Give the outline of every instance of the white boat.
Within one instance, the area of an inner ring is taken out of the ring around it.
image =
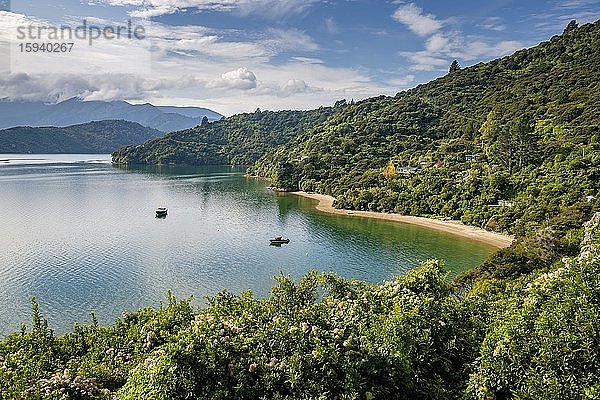
[[[275,238],[271,239],[270,238],[270,243],[275,245],[286,244],[290,242],[291,241],[287,238],[283,238],[282,236],[276,236]]]

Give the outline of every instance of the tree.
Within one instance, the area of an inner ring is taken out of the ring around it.
[[[383,171],[383,175],[386,179],[390,179],[395,177],[397,172],[395,167],[394,163],[390,160],[386,166]]]
[[[454,60],[451,64],[449,69],[449,73],[452,73],[460,70],[461,68],[461,67],[457,60]]]
[[[202,117],[201,126],[205,126],[209,124],[209,120],[208,120],[207,116]]]
[[[335,102],[334,108],[339,108],[343,107],[347,105],[347,101],[344,99],[343,99]]]
[[[576,20],[571,20],[565,29],[563,33],[566,33],[574,30],[579,27],[577,23]]]

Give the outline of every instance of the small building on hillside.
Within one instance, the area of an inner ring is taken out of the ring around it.
[[[488,206],[492,207],[513,207],[514,205],[514,203],[510,201],[502,199],[500,200],[498,200],[497,204],[492,204]]]
[[[419,168],[415,167],[400,167],[397,169],[397,173],[404,174],[413,174],[417,172]]]

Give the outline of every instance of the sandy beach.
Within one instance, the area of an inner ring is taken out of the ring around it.
[[[513,236],[487,231],[480,228],[465,225],[457,221],[444,221],[422,217],[408,216],[390,213],[384,213],[369,211],[361,211],[338,209],[333,207],[334,197],[320,194],[297,191],[289,193],[317,200],[319,200],[316,209],[323,212],[351,216],[358,216],[412,224],[439,230],[485,243],[497,248],[502,248],[507,247],[513,242]]]

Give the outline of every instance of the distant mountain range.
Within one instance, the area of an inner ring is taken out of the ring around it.
[[[157,106],[150,104],[133,104],[123,101],[83,101],[79,99],[74,98],[55,104],[39,102],[22,102],[0,101],[0,129],[22,126],[38,127],[47,126],[64,127],[93,121],[110,120],[121,120],[139,123],[144,126],[164,132],[169,132],[191,128],[200,124],[203,117],[206,116],[210,122],[223,118],[220,114],[206,108],[192,107]]]
[[[0,153],[27,153],[52,154],[56,153],[87,154],[108,154],[123,146],[142,143],[148,140],[162,136],[164,133],[158,130],[140,125],[139,123],[120,120],[107,120],[103,121],[96,121],[65,127],[18,127],[0,130]]]

